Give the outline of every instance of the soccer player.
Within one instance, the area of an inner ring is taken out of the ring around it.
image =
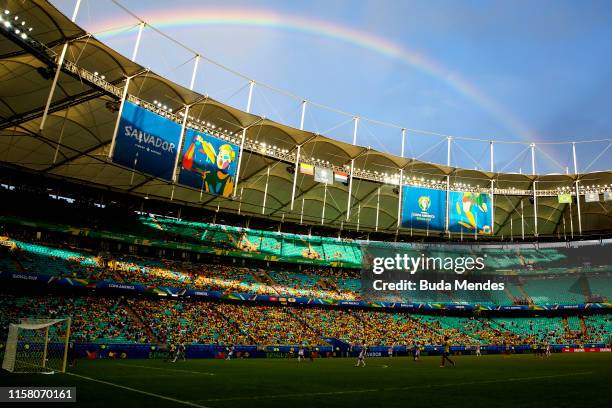
[[[176,345],[175,348],[176,352],[175,350],[174,358],[172,362],[176,362],[180,357],[184,361],[186,360],[185,355],[185,347],[184,343],[180,342],[177,347]]]
[[[475,352],[476,356],[480,357],[481,355],[481,346],[482,345],[478,344],[477,343]]]
[[[184,342],[184,341],[180,343],[178,348],[180,356],[184,362],[185,360],[186,362],[186,346]]]
[[[360,352],[359,353],[357,362],[355,366],[355,367],[359,367],[361,364],[363,368],[364,367],[366,366],[365,359],[367,350],[367,346],[364,344]]]
[[[74,341],[70,341],[68,347],[68,358],[69,366],[71,367],[75,367],[76,365],[76,356],[75,345]],[[0,347],[0,352],[2,348],[3,347]]]
[[[441,364],[440,367],[445,367],[445,362],[447,361],[453,365],[451,366],[455,366],[455,363],[449,358],[450,352],[451,343],[448,336],[444,336],[444,349],[441,360]]]
[[[418,342],[416,341],[414,341],[412,349],[413,359],[414,362],[419,361],[420,355],[420,347]]]
[[[298,350],[298,362],[301,362],[302,359],[304,359],[304,348],[301,344]]]
[[[177,349],[176,350],[176,345],[173,343],[171,343],[168,348],[168,357],[167,361],[172,362],[173,362],[177,359],[175,357]]]
[[[551,347],[549,342],[546,342],[545,349],[545,355],[546,357],[550,357],[551,353]]]
[[[231,360],[234,354],[235,348],[235,347],[233,344],[229,351],[227,355],[226,360]]]
[[[389,357],[393,357],[393,347],[389,347],[388,350],[388,355]]]

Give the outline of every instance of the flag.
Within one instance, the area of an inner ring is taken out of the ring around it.
[[[335,171],[337,172],[334,172],[334,179],[338,182],[343,183],[347,183],[348,181],[348,173],[339,171]]]
[[[598,202],[599,200],[599,193],[597,192],[586,192],[585,195],[585,202]]]
[[[558,202],[561,203],[565,203],[567,204],[572,203],[572,198],[571,194],[559,194],[558,197]]]
[[[312,164],[300,163],[300,173],[309,175],[313,175],[314,173],[314,167]]]
[[[604,201],[612,201],[612,191],[604,191]]]
[[[333,172],[331,169],[317,166],[314,170],[314,180],[317,182],[328,184],[333,184]]]

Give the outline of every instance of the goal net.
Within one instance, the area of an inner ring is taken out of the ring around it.
[[[71,319],[67,318],[61,319],[23,319],[18,323],[10,323],[9,332],[6,344],[2,368],[10,372],[19,373],[42,373],[65,372],[68,349]]]

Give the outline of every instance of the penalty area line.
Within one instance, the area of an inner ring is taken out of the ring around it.
[[[148,369],[166,371],[181,372],[185,373],[203,375],[209,376],[213,376],[216,374],[209,372],[204,372],[188,370],[177,369],[161,367],[148,366],[144,365],[125,364],[121,363],[117,363],[117,365],[118,365],[126,367],[131,367]]]
[[[266,395],[224,398],[196,400],[196,402],[200,401],[205,402],[218,402],[238,400],[252,400],[267,399],[290,398],[325,396],[353,394],[359,394],[377,392],[400,391],[416,389],[423,389],[478,385],[507,382],[528,381],[587,375],[594,374],[590,371],[588,372],[582,372],[562,374],[525,377],[514,377],[502,379],[491,380],[436,384],[429,384],[401,387],[395,387],[371,389],[320,392],[287,394]]]
[[[193,402],[181,400],[166,396],[149,392],[126,386],[90,377],[68,372],[65,373],[65,374],[76,377],[110,386],[123,389],[137,393],[161,399],[173,402],[174,403],[186,405],[201,408],[211,408],[206,406]]]

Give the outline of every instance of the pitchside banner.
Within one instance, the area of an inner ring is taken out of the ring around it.
[[[179,184],[202,190],[212,194],[228,197],[232,195],[234,188],[238,161],[239,147],[236,145],[201,132],[191,129],[187,129],[181,159],[181,169],[178,180]]]
[[[181,130],[181,126],[175,122],[156,114],[130,102],[125,101],[122,112],[116,137],[114,152],[112,158],[113,162],[134,170],[155,176],[169,181],[171,180],[177,153]]]
[[[402,205],[402,227],[407,228],[438,230],[444,231],[446,204],[446,192],[442,190],[421,187],[409,186],[404,186],[403,190]]]
[[[486,193],[465,192],[453,191],[449,193],[449,230],[452,232],[474,233],[475,230],[480,234],[491,234],[492,228],[492,206],[490,194]]]

